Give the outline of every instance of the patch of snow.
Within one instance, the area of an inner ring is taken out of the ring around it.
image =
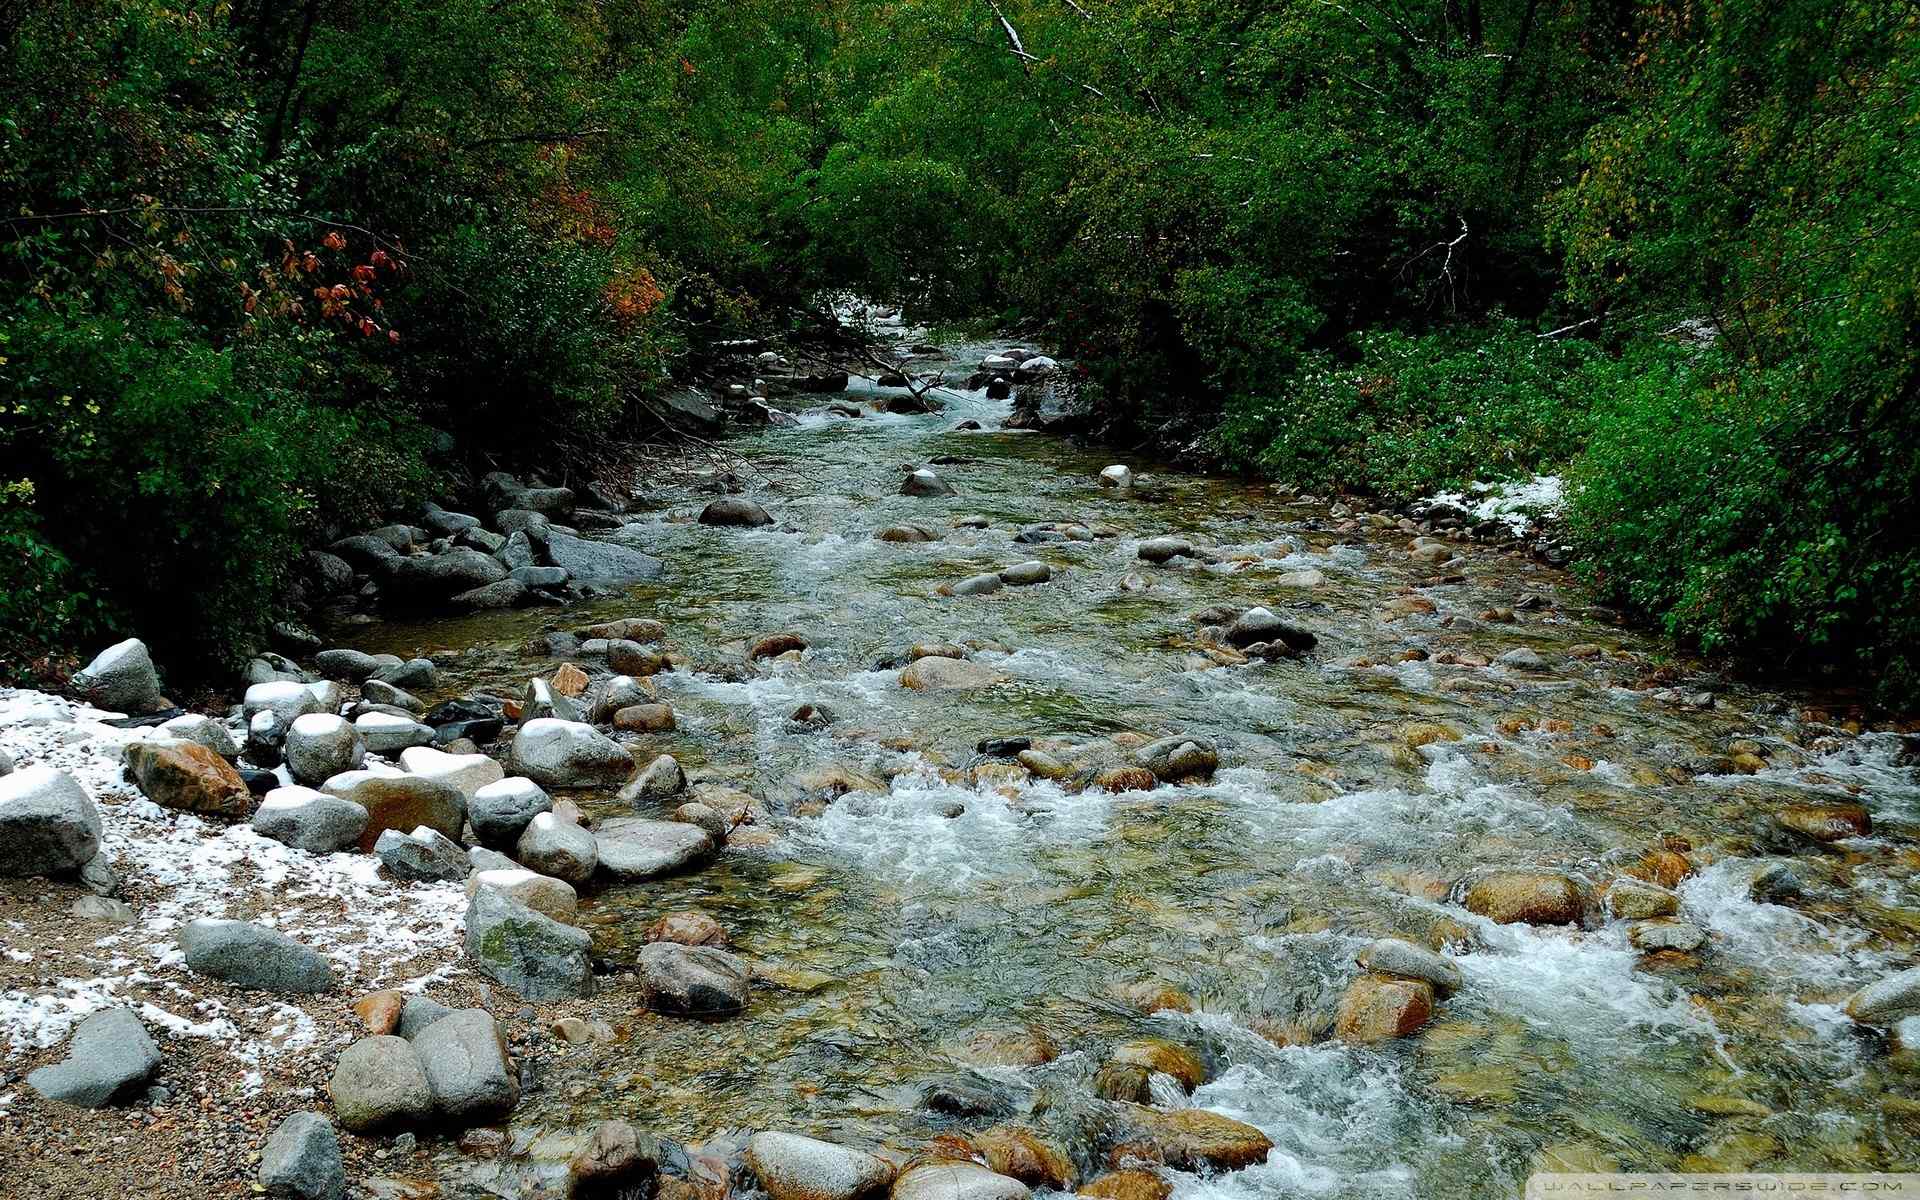
[[[1565,494],[1563,479],[1556,475],[1537,475],[1526,481],[1475,482],[1464,492],[1439,492],[1414,504],[1415,512],[1425,512],[1435,507],[1444,506],[1464,510],[1477,520],[1503,522],[1516,534],[1523,534],[1544,519],[1557,518],[1563,510]]]

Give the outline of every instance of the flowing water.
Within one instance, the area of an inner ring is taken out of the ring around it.
[[[1541,1168],[1879,1170],[1914,1167],[1920,1076],[1907,1056],[1838,1011],[1853,987],[1912,962],[1919,865],[1910,838],[1920,791],[1898,736],[1841,729],[1807,700],[1665,669],[1658,643],[1604,622],[1560,571],[1468,544],[1462,582],[1411,560],[1401,531],[1337,532],[1325,505],[1291,503],[1259,484],[1193,475],[998,427],[1007,403],[949,389],[941,414],[851,419],[809,408],[798,424],[731,440],[748,493],[776,516],[767,530],[706,528],[690,520],[714,493],[693,481],[646,492],[625,535],[668,562],[664,580],[583,606],[368,627],[354,639],[365,649],[441,655],[444,689],[512,693],[555,663],[522,647],[531,636],[619,615],[660,618],[683,668],[656,678],[679,729],[631,739],[640,761],[658,752],[760,799],[755,825],[702,871],[599,894],[584,906],[600,957],[630,963],[644,923],[679,907],[713,913],[762,972],[747,1014],[712,1024],[637,1015],[616,984],[595,1004],[625,1032],[612,1047],[553,1060],[515,1125],[559,1129],[613,1114],[690,1142],[766,1127],[907,1150],[941,1132],[994,1123],[930,1111],[927,1088],[964,1085],[1024,1108],[1040,1086],[1097,1066],[1116,1041],[1162,1036],[1201,1053],[1212,1078],[1189,1097],[1157,1080],[1161,1102],[1204,1106],[1258,1126],[1276,1145],[1264,1164],[1211,1177],[1174,1172],[1178,1199],[1509,1196]],[[1710,935],[1697,954],[1642,957],[1603,912],[1580,928],[1494,924],[1449,901],[1451,883],[1479,867],[1553,868],[1602,886],[1663,840],[1692,850],[1680,915]],[[1216,739],[1222,766],[1208,783],[1080,794],[985,761],[975,743],[1012,734],[1080,742],[1181,731]],[[1327,1022],[1366,942],[1390,934],[1452,951],[1467,981],[1415,1036],[1364,1046],[1330,1039]],[[1263,604],[1318,633],[1319,647],[1300,659],[1223,666],[1198,643],[1198,610]],[[962,643],[1005,682],[969,691],[911,692],[881,663],[914,642]],[[1864,801],[1876,833],[1823,847],[1782,837],[1771,817],[1789,804]],[[936,596],[935,585],[1031,558],[1051,564],[1052,582],[967,599]],[[1214,547],[1213,561],[1137,562],[1139,540],[1172,532]],[[1490,658],[1523,645],[1546,657],[1548,672],[1439,664],[1447,651]],[[941,461],[955,498],[900,496],[901,466]],[[1805,886],[1788,905],[1751,899],[1752,877],[1784,860]],[[1078,522],[1110,537],[1022,546],[1012,536],[1040,522]],[[747,664],[756,637],[788,629],[809,641],[803,657]],[[936,529],[939,541],[900,545],[869,536],[894,522]],[[1099,470],[1125,460],[1143,477],[1130,493],[1097,487]],[[1549,602],[1508,625],[1479,617],[1530,592]],[[836,716],[825,731],[789,721],[808,702]],[[1737,775],[1727,763],[1736,741],[1766,764]],[[856,788],[835,800],[815,786],[832,770]],[[1035,1042],[1060,1052],[1051,1065],[1016,1065]],[[951,348],[956,376],[993,346]],[[1410,589],[1436,610],[1395,615]],[[1280,582],[1307,568],[1325,574],[1319,587]],[[1192,1001],[1147,1013],[1155,990]],[[611,795],[587,795],[589,815],[612,814]],[[1673,700],[1711,686],[1706,711]]]

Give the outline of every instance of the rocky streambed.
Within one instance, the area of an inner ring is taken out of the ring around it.
[[[126,728],[101,709],[22,692],[0,696],[0,820],[51,847],[0,892],[0,1151],[10,1180],[50,1195],[339,1194],[382,1196],[771,1195],[774,1200],[982,1200],[1058,1190],[1110,1197],[1512,1196],[1534,1170],[1900,1170],[1914,1167],[1920,1096],[1915,746],[1900,727],[1869,727],[1840,699],[1771,691],[1696,668],[1588,606],[1570,579],[1456,506],[1378,514],[1004,428],[1048,424],[1072,405],[1058,368],[994,343],[929,349],[906,360],[952,386],[852,378],[843,394],[780,398],[781,417],[728,443],[740,462],[659,477],[585,526],[530,481],[490,481],[509,516],[444,511],[346,548],[349,578],[436,602],[323,629],[326,649],[264,664],[236,712]],[[138,653],[123,647],[97,673],[135,679]],[[143,675],[120,709],[161,702]]]

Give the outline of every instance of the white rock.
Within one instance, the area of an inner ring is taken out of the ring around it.
[[[387,713],[369,712],[357,717],[353,725],[364,740],[368,750],[378,754],[389,755],[409,747],[422,746],[431,741],[434,733],[433,728],[406,718]]]
[[[400,764],[407,772],[441,780],[459,788],[470,802],[479,789],[502,780],[505,774],[501,764],[484,754],[451,754],[426,746],[416,746],[403,750],[400,756]]]
[[[1122,489],[1132,488],[1134,477],[1132,471],[1126,465],[1114,464],[1103,469],[1099,478],[1100,486]]]

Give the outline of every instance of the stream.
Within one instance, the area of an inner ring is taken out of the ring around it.
[[[1507,1196],[1535,1170],[1897,1170],[1917,1163],[1916,1060],[1839,1011],[1855,987],[1910,964],[1920,920],[1913,751],[1894,733],[1864,732],[1815,700],[1708,675],[1591,607],[1571,575],[1517,554],[1462,541],[1464,564],[1442,568],[1409,556],[1405,530],[1355,527],[1260,483],[1197,475],[1000,426],[1010,402],[948,388],[939,414],[844,417],[825,407],[887,391],[856,378],[851,395],[792,399],[800,422],[729,439],[739,479],[776,522],[759,530],[695,524],[716,487],[695,471],[649,486],[631,512],[666,577],[581,606],[378,623],[337,634],[359,649],[436,657],[443,694],[514,695],[559,664],[531,646],[543,633],[623,616],[660,619],[677,669],[654,678],[678,728],[624,738],[638,761],[671,752],[695,779],[750,793],[754,819],[702,870],[582,897],[596,955],[618,971],[662,913],[695,908],[717,917],[759,973],[746,1013],[711,1024],[649,1015],[618,984],[584,1007],[622,1030],[615,1043],[552,1054],[513,1118],[520,1144],[610,1115],[714,1151],[762,1128],[910,1151],[942,1133],[1020,1119],[1062,1089],[1083,1088],[1116,1043],[1163,1038],[1200,1056],[1207,1080],[1191,1093],[1156,1076],[1155,1102],[1206,1108],[1256,1126],[1275,1143],[1265,1162],[1227,1173],[1169,1172],[1177,1200]],[[1489,869],[1558,870],[1596,893],[1622,873],[1679,860],[1679,918],[1707,934],[1697,951],[1643,954],[1598,902],[1578,927],[1496,923],[1463,907],[1457,882]],[[1330,1035],[1359,948],[1389,935],[1450,952],[1466,981],[1410,1036],[1357,1045]],[[1061,758],[1116,735],[1124,746],[1179,732],[1213,739],[1221,762],[1209,780],[1123,791],[1076,790],[975,750],[986,739],[1025,737]],[[1202,641],[1196,612],[1262,605],[1319,637],[1309,654],[1240,664]],[[912,643],[956,643],[999,681],[958,690],[910,691],[893,664]],[[1835,803],[1866,804],[1875,831],[1825,844],[1791,834],[1780,813]],[[1034,558],[1052,567],[1048,583],[953,598],[935,587]],[[1158,566],[1137,559],[1140,540],[1171,533],[1211,551]],[[902,467],[933,464],[957,496],[902,496]],[[747,647],[783,630],[805,639],[805,653],[749,663]],[[871,536],[889,524],[923,525],[938,540],[898,545]],[[949,378],[1003,344],[945,346]],[[1016,534],[1049,523],[1078,526],[1066,540],[1016,544]],[[1131,490],[1099,487],[1100,470],[1121,461],[1139,476]],[[610,790],[576,797],[591,818],[620,812]],[[1544,671],[1490,662],[1521,646],[1542,656]],[[803,704],[832,713],[824,728],[790,719]]]

